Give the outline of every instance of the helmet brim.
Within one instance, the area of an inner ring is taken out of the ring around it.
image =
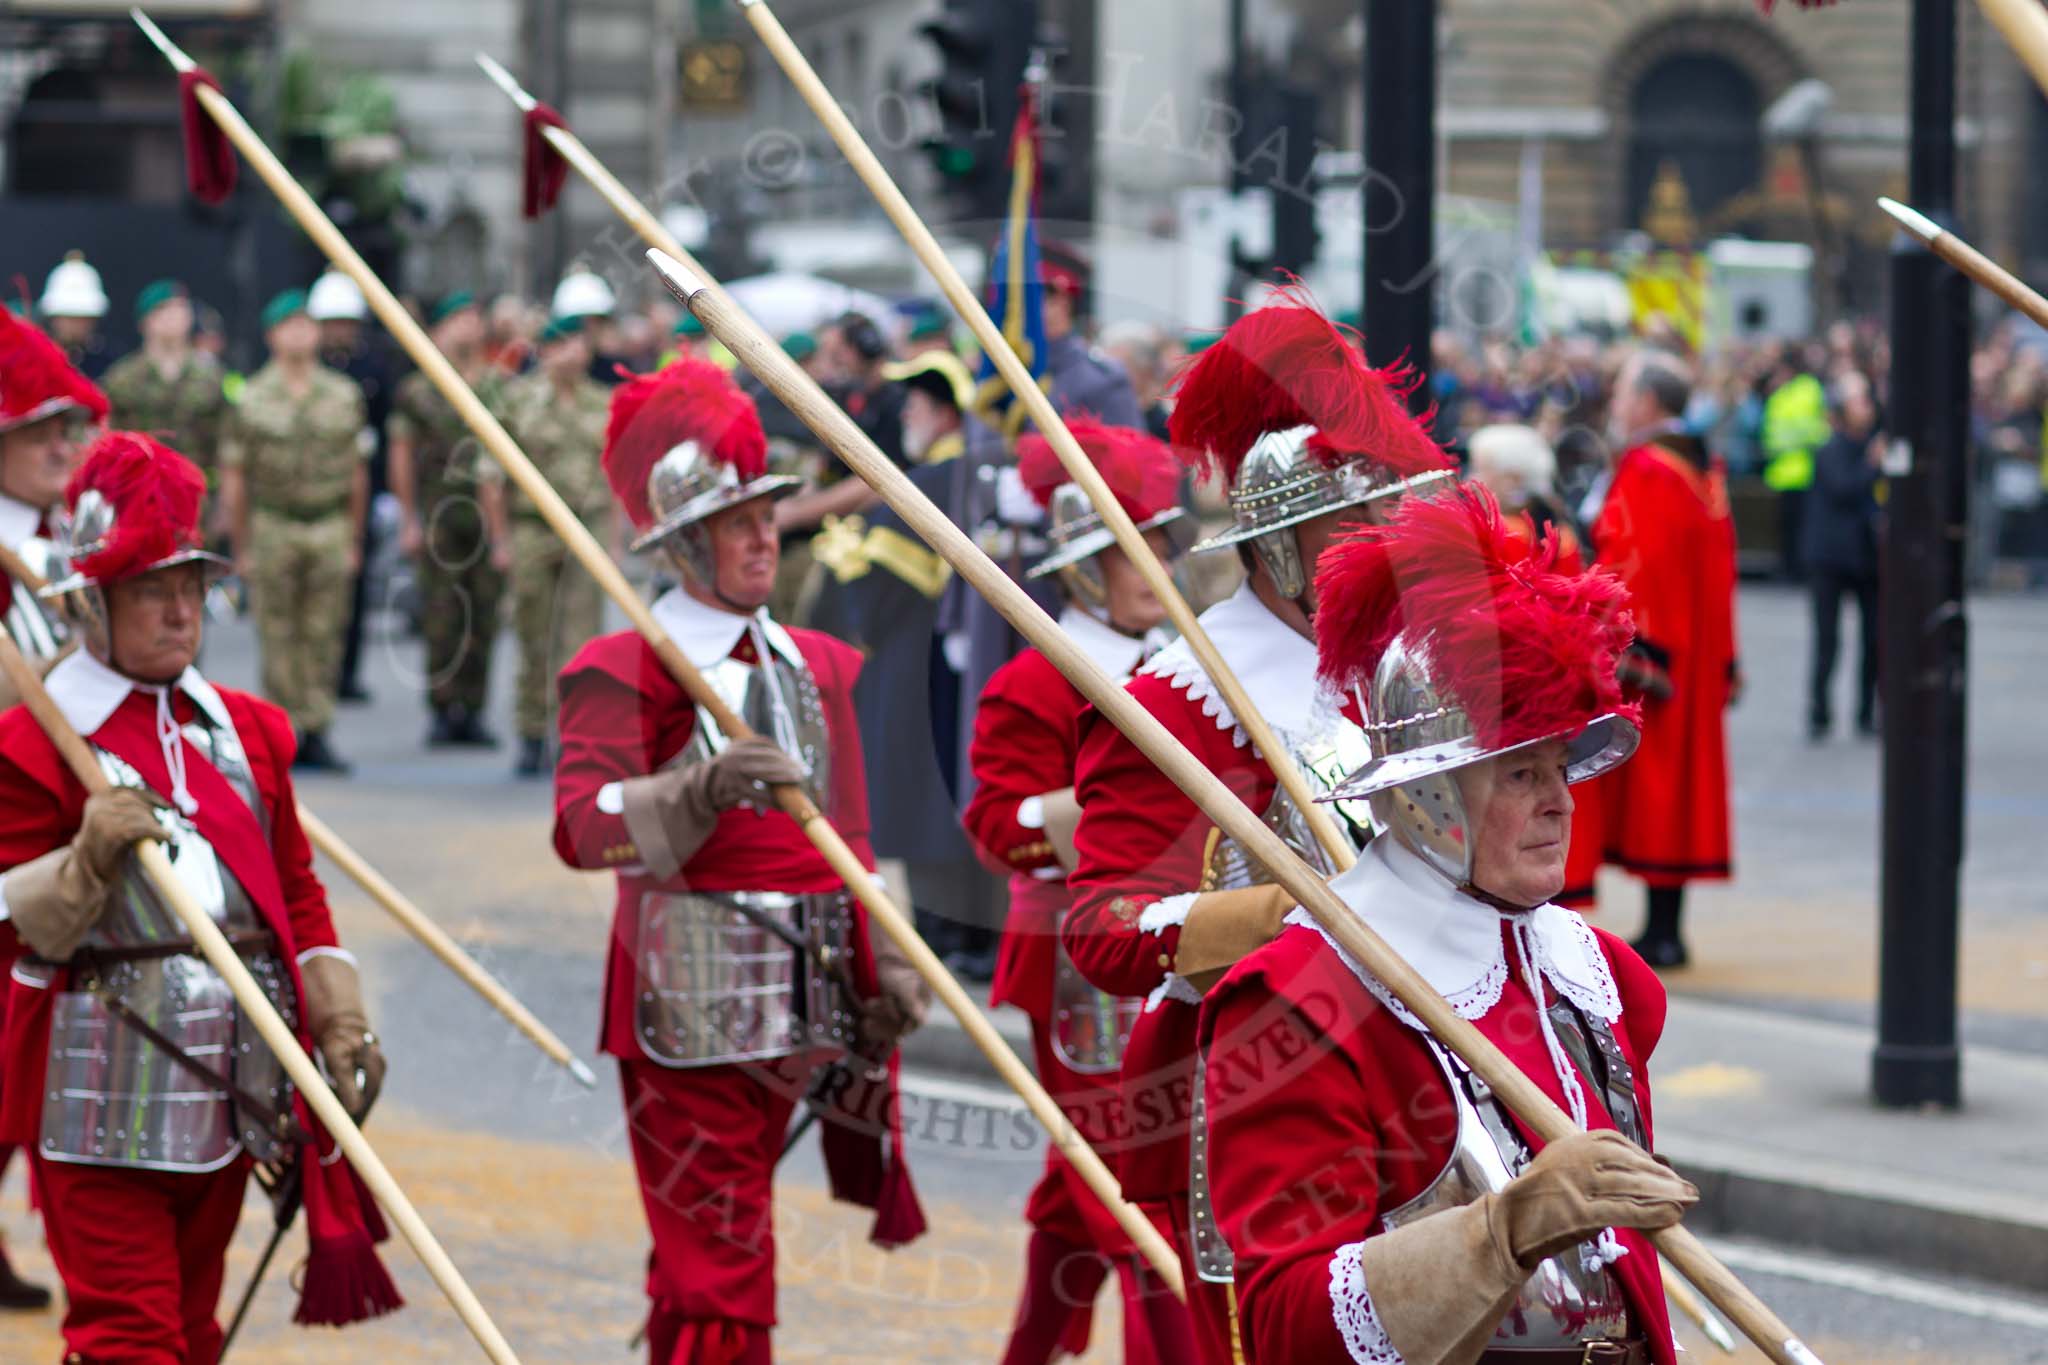
[[[1361,799],[1428,778],[1561,739],[1567,744],[1566,782],[1576,784],[1605,772],[1629,759],[1641,741],[1640,729],[1626,717],[1607,712],[1575,731],[1562,731],[1489,751],[1473,735],[1373,758],[1316,800],[1328,803]]]
[[[180,551],[146,566],[115,581],[123,581],[189,563],[200,563],[203,567],[203,576],[208,585],[232,573],[233,563],[223,556],[203,549],[194,548]],[[86,588],[104,588],[109,585],[96,578],[80,573],[72,572],[40,589],[36,595],[41,599],[52,600]]]
[[[629,543],[631,552],[639,553],[715,513],[764,496],[778,498],[787,496],[799,490],[805,482],[794,475],[769,474],[740,485],[716,488],[684,503]]]
[[[1116,539],[1112,529],[1101,526],[1059,546],[1044,557],[1025,574],[1026,580],[1034,580],[1081,562],[1113,545]],[[1175,541],[1175,553],[1186,553],[1192,526],[1183,509],[1173,506],[1135,525],[1141,534],[1157,528],[1168,528]]]
[[[1394,495],[1403,494],[1457,478],[1456,471],[1447,469],[1429,471],[1379,485],[1358,495],[1317,504],[1265,522],[1234,525],[1192,546],[1188,553],[1201,554],[1238,545],[1262,536],[1290,528],[1327,513],[1353,507],[1364,506]]]

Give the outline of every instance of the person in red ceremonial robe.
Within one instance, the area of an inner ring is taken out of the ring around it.
[[[1236,547],[1248,573],[1242,588],[1201,615],[1205,631],[1312,785],[1327,785],[1363,748],[1363,736],[1335,694],[1314,686],[1315,559],[1341,528],[1380,517],[1408,489],[1450,484],[1451,461],[1405,407],[1406,377],[1369,368],[1349,335],[1304,301],[1289,297],[1241,318],[1182,375],[1170,430],[1174,444],[1226,481],[1234,525],[1194,550]],[[1193,1059],[1200,986],[1279,928],[1286,895],[1125,737],[1091,711],[1082,719],[1075,779],[1081,814],[1062,943],[1085,978],[1111,995],[1147,998],[1124,1052],[1120,1083],[1128,1131],[1119,1157],[1124,1191],[1166,1227],[1182,1259],[1201,1361],[1230,1365],[1236,1349],[1229,1254],[1208,1208],[1203,1155],[1189,1140],[1201,1127]],[[1133,696],[1305,857],[1327,868],[1326,856],[1184,640],[1148,659],[1127,687]]]
[[[1735,620],[1736,542],[1722,470],[1680,420],[1690,396],[1690,374],[1674,356],[1648,352],[1630,359],[1618,379],[1609,419],[1616,448],[1622,450],[1591,532],[1595,562],[1615,573],[1631,592],[1638,634],[1622,660],[1624,683],[1644,708],[1642,749],[1634,761],[1593,785],[1581,805],[1572,861],[1588,892],[1596,857],[1639,876],[1647,884],[1647,925],[1632,946],[1655,968],[1683,967],[1688,958],[1679,927],[1687,882],[1728,878],[1732,860],[1725,712],[1742,690]]]
[[[1659,980],[1624,943],[1557,905],[1573,806],[1569,785],[1624,761],[1637,745],[1636,708],[1622,701],[1615,660],[1631,636],[1626,593],[1611,575],[1558,573],[1554,542],[1534,552],[1507,528],[1489,492],[1469,485],[1450,497],[1406,502],[1388,525],[1366,528],[1331,549],[1318,568],[1319,672],[1325,684],[1364,698],[1375,756],[1329,796],[1368,800],[1383,830],[1330,889],[1584,1130],[1546,1145],[1304,910],[1289,912],[1283,933],[1242,960],[1202,1005],[1210,1180],[1218,1224],[1234,1252],[1247,1362],[1463,1365],[1548,1361],[1672,1365],[1676,1357],[1655,1248],[1643,1234],[1675,1224],[1698,1192],[1653,1157],[1648,1061],[1665,1019]]]
[[[99,388],[72,366],[56,343],[31,324],[0,307],[0,544],[31,573],[47,578],[52,565],[51,519],[58,512],[87,427],[106,418],[109,403]],[[43,673],[55,664],[68,638],[62,621],[31,583],[17,579],[0,563],[0,625],[29,662]],[[47,1288],[20,1279],[0,1245],[0,1310],[31,1310],[45,1308],[51,1299]],[[0,712],[17,701],[10,681],[0,675]],[[0,1174],[13,1159],[14,1146],[0,1143]],[[0,982],[0,1000],[12,987]]]
[[[72,366],[56,343],[31,324],[0,307],[0,544],[31,573],[48,579],[51,562],[52,516],[61,511],[64,490],[89,427],[106,419],[109,402],[98,387]],[[64,644],[63,623],[29,583],[16,581],[0,563],[0,622],[27,659],[47,671]],[[0,1307],[10,1303],[9,1273],[0,1265]],[[11,685],[0,677],[0,710],[14,702]]]
[[[9,1083],[0,1094],[0,1140],[27,1146],[50,1251],[66,1290],[65,1361],[184,1365],[216,1359],[223,1339],[213,1315],[252,1163],[285,1163],[303,1191],[310,1243],[297,1322],[339,1326],[401,1305],[373,1247],[385,1234],[373,1204],[236,1002],[139,867],[131,846],[142,837],[164,842],[171,861],[357,1119],[369,1111],[386,1067],[364,1011],[354,958],[340,946],[298,817],[290,774],[294,734],[282,710],[256,697],[210,684],[197,672],[206,582],[225,562],[203,550],[198,520],[205,481],[194,464],[145,435],[109,431],[94,443],[66,490],[70,514],[50,595],[81,644],[45,680],[54,703],[89,746],[112,788],[90,797],[25,706],[0,714],[0,910],[14,967],[3,1049]]]
[[[824,1111],[823,1150],[835,1195],[877,1210],[871,1240],[893,1247],[924,1230],[896,1124],[894,1043],[923,1017],[926,988],[769,791],[771,784],[802,783],[865,866],[872,870],[863,766],[851,697],[861,657],[838,639],[776,623],[765,610],[780,562],[773,504],[799,481],[766,473],[765,439],[753,404],[715,363],[688,358],[622,384],[614,395],[602,461],[609,484],[639,533],[634,550],[658,549],[682,581],[651,605],[666,634],[756,734],[734,740],[693,704],[644,639],[630,630],[592,640],[562,671],[554,846],[569,866],[616,871],[618,894],[607,964],[600,1049],[620,1060],[628,1133],[652,1237],[646,1334],[651,1365],[767,1363],[776,1315],[771,1183],[792,1114],[801,1099]]]
[[[1121,1133],[1115,1120],[1121,1055],[1142,1000],[1108,995],[1082,978],[1058,940],[1070,899],[1065,877],[1073,865],[1076,742],[1086,699],[1038,649],[1028,647],[995,673],[980,697],[968,756],[976,785],[962,821],[987,866],[1009,876],[1010,906],[997,957],[991,1003],[1016,1005],[1030,1017],[1036,1073],[1084,1138],[1100,1152],[1113,1152]],[[1186,1310],[1143,1262],[1124,1230],[1056,1150],[1048,1148],[1046,1171],[1026,1202],[1031,1229],[1024,1284],[1003,1365],[1043,1365],[1059,1354],[1085,1351],[1097,1289],[1113,1266],[1123,1295],[1124,1360],[1134,1365],[1183,1361],[1193,1350]],[[1024,486],[1047,513],[1050,551],[1029,573],[1034,579],[1056,575],[1064,600],[1061,629],[1111,677],[1126,678],[1147,652],[1148,637],[1166,611],[1043,437],[1032,433],[1018,442],[1018,468]],[[1170,449],[1145,432],[1075,419],[1069,429],[1156,553],[1169,562],[1180,547],[1170,537],[1186,523],[1177,501],[1181,467]]]

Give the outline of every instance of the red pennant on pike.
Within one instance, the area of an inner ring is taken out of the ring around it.
[[[549,105],[537,102],[523,115],[524,143],[522,170],[522,210],[525,218],[534,219],[553,208],[564,187],[569,169],[567,162],[544,135],[546,127],[568,128],[564,119]]]
[[[182,132],[188,185],[193,196],[210,206],[225,201],[235,188],[238,164],[234,149],[221,129],[199,104],[198,91],[203,86],[219,91],[219,83],[205,69],[196,67],[180,74],[180,104]]]

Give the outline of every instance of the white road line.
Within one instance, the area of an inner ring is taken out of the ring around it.
[[[1784,1277],[1899,1302],[1906,1302],[1946,1312],[2041,1331],[2048,1331],[2048,1306],[2039,1301],[1973,1291],[1870,1266],[1840,1261],[1813,1253],[1783,1251],[1768,1247],[1703,1239],[1717,1257],[1734,1269]]]

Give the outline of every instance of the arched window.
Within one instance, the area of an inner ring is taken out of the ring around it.
[[[1761,170],[1760,102],[1756,84],[1741,68],[1720,55],[1683,53],[1660,60],[1639,78],[1632,92],[1625,225],[1632,228],[1644,224],[1661,168],[1675,166],[1694,217],[1702,221],[1727,200],[1756,186]]]

